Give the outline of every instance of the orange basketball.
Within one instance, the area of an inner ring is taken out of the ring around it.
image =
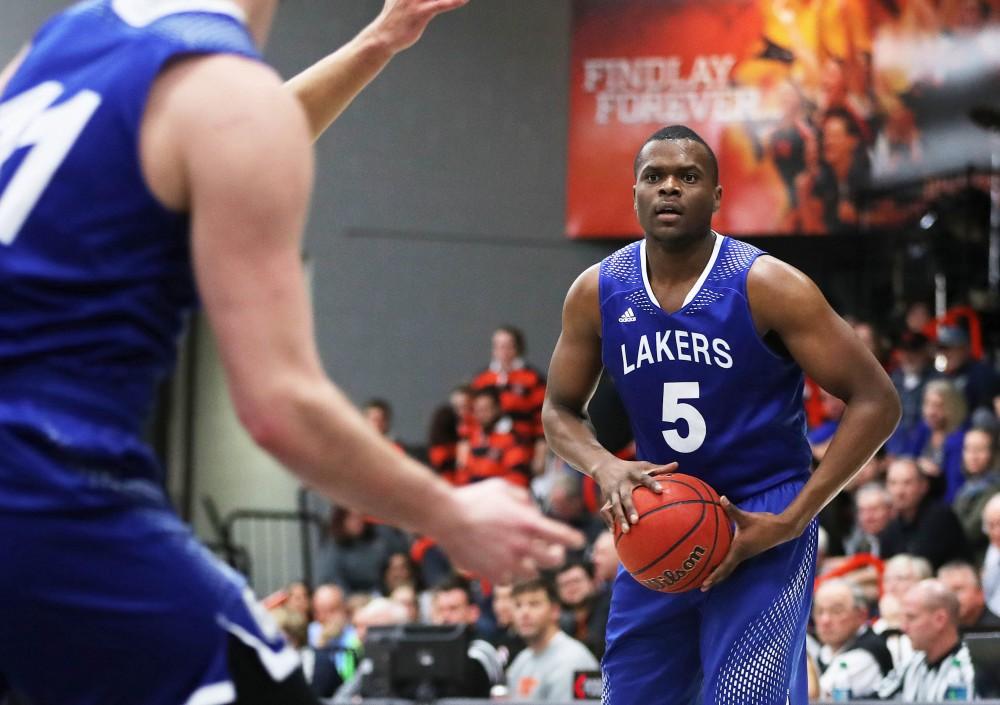
[[[688,591],[699,587],[724,558],[730,547],[733,530],[717,493],[700,479],[684,474],[675,473],[656,477],[664,492],[658,494],[643,486],[633,489],[633,501],[640,520],[624,535],[616,525],[614,538],[619,557],[623,565],[636,580],[649,589],[671,593]]]

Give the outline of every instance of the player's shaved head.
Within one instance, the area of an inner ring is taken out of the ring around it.
[[[684,125],[672,125],[660,129],[649,136],[644,142],[637,153],[634,162],[634,176],[637,176],[643,160],[642,155],[643,150],[650,142],[668,140],[689,140],[701,144],[705,149],[709,158],[710,173],[714,184],[718,184],[719,176],[718,162],[715,153],[705,140],[696,132]]]

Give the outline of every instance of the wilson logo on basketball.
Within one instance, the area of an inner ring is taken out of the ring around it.
[[[661,590],[665,587],[671,586],[677,583],[687,576],[698,564],[706,552],[705,548],[701,546],[696,546],[677,570],[665,570],[661,575],[641,581],[645,586],[655,590]]]

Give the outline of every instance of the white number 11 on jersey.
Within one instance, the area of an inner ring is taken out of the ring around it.
[[[18,148],[32,147],[0,196],[0,244],[7,245],[12,243],[49,182],[101,102],[101,96],[91,90],[82,90],[67,101],[54,108],[49,107],[65,92],[63,85],[55,81],[48,81],[22,93],[0,105],[0,168]]]
[[[687,435],[682,436],[675,428],[661,432],[666,442],[673,450],[683,453],[690,453],[699,449],[706,438],[706,423],[704,418],[692,404],[683,403],[681,399],[698,399],[700,395],[699,382],[673,382],[663,384],[662,420],[668,424],[682,420],[686,422],[688,429]]]

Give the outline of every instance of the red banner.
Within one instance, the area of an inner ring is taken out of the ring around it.
[[[924,199],[923,190],[879,196],[879,185],[920,182],[951,170],[989,165],[989,135],[967,117],[978,101],[1000,102],[1000,0],[574,0],[567,212],[567,234],[571,237],[641,236],[632,208],[633,158],[647,136],[664,125],[685,124],[698,132],[717,152],[724,195],[714,226],[722,232],[747,235],[838,232],[892,225],[913,217]]]

